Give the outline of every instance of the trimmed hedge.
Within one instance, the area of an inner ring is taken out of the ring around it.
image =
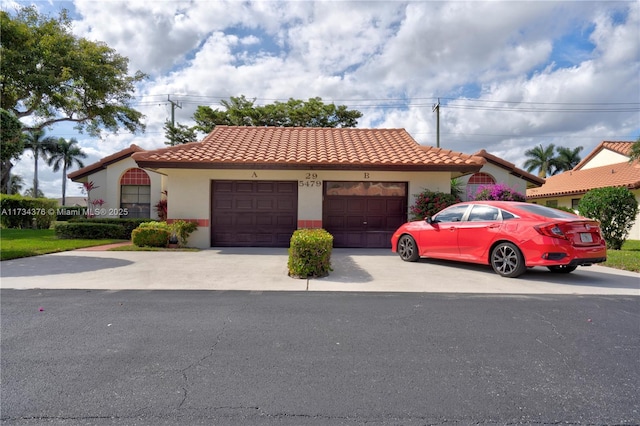
[[[0,194],[0,222],[4,228],[33,228],[35,224],[36,229],[49,229],[52,223],[56,219],[57,201],[53,199],[24,197],[20,195],[12,195]]]
[[[82,218],[86,216],[86,212],[87,208],[82,206],[62,206],[57,209],[57,221],[69,221],[75,219]]]
[[[61,223],[56,225],[55,229],[56,237],[64,239],[127,239],[125,229],[122,225],[102,223],[76,223],[70,222],[68,223]]]
[[[143,223],[159,223],[149,218],[74,218],[69,220],[69,223],[99,223],[106,224],[119,225],[123,227],[125,231],[124,239],[131,239],[132,231]]]
[[[321,277],[327,276],[332,269],[330,260],[333,243],[333,237],[330,233],[323,229],[299,229],[294,232],[290,241],[288,264],[289,276],[298,278]]]
[[[166,222],[147,222],[139,225],[132,233],[132,241],[134,245],[141,247],[166,247],[168,244],[169,238],[171,234],[171,229]]]

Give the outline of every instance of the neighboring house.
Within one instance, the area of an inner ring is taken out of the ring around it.
[[[480,171],[473,174],[460,177],[459,179],[462,184],[463,193],[461,198],[466,201],[472,199],[472,197],[478,190],[481,186],[503,183],[520,193],[524,196],[528,187],[542,185],[545,181],[544,179],[534,175],[516,167],[514,164],[488,153],[483,149],[472,155],[479,157],[484,158],[486,162]]]
[[[156,173],[140,169],[131,156],[136,152],[144,150],[133,143],[130,147],[104,158],[97,162],[68,174],[69,178],[75,182],[82,183],[93,182],[95,189],[91,190],[90,197],[91,201],[101,199],[105,201],[99,210],[93,210],[98,217],[127,217],[131,218],[146,217],[153,219],[158,219],[157,213],[153,207],[160,201],[164,187],[162,176]]]
[[[324,228],[334,236],[334,247],[390,247],[390,236],[408,217],[408,206],[412,204],[416,195],[426,189],[449,192],[452,173],[473,173],[479,171],[485,161],[479,157],[420,145],[403,129],[311,128],[218,126],[201,141],[152,151],[138,151],[131,156],[140,167],[165,176],[168,193],[168,220],[185,219],[196,220],[200,226],[190,239],[190,245],[202,248],[214,246],[255,246],[288,247],[292,233],[299,228]]]
[[[630,162],[631,145],[635,142],[603,141],[572,170],[546,178],[545,184],[540,187],[527,190],[527,200],[533,202],[554,207],[566,207],[577,211],[578,204],[582,196],[591,189],[615,186],[621,186],[630,189],[640,204],[640,160]],[[629,239],[640,240],[640,212],[629,234]]]
[[[82,196],[67,196],[65,200],[66,204],[66,206],[70,207],[71,206],[78,206],[83,207],[87,205],[86,197]],[[62,198],[57,198],[57,202],[59,206],[62,206]]]

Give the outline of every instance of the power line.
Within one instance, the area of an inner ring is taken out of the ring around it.
[[[504,112],[530,112],[534,113],[553,112],[582,113],[611,113],[634,112],[640,111],[640,103],[634,102],[540,102],[474,99],[444,98],[413,98],[409,100],[405,98],[364,98],[359,99],[335,99],[326,101],[333,103],[349,103],[349,108],[358,109],[398,109],[421,108],[433,108],[433,101],[438,101],[438,107],[451,109]],[[225,100],[229,97],[224,97],[201,95],[184,94],[173,96],[181,99],[180,105],[196,105],[200,106],[207,101]],[[168,101],[141,100],[148,97],[166,96],[173,105],[169,95],[147,95],[134,105],[141,106],[150,106],[157,105]],[[254,102],[262,101],[285,102],[289,100],[269,98],[250,98]],[[447,103],[440,103],[440,100],[447,100]]]

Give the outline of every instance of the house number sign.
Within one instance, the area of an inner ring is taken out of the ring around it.
[[[313,173],[309,172],[311,173],[306,173],[305,176],[304,180],[299,180],[298,185],[300,187],[320,187],[322,186],[322,182],[323,181],[319,180],[319,177],[317,173]]]

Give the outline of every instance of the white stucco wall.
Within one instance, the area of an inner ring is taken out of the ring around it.
[[[526,190],[527,182],[523,179],[513,175],[503,168],[490,163],[485,163],[479,173],[485,173],[490,175],[495,179],[496,183],[503,183],[507,185],[511,188],[524,195],[526,194]],[[467,201],[468,197],[466,188],[469,180],[473,174],[469,174],[458,179],[463,183],[463,194],[462,199]]]
[[[546,205],[546,202],[556,200],[558,207],[562,207],[571,208],[572,203],[572,199],[579,198],[583,195],[574,195],[567,197],[560,197],[538,198],[529,201],[531,201],[541,205]],[[640,240],[640,210],[635,221],[629,233],[628,239],[636,240]],[[631,191],[634,195],[640,205],[640,189]]]
[[[107,213],[98,217],[119,217],[120,209],[120,180],[123,174],[128,170],[132,168],[139,168],[136,162],[130,158],[126,158],[122,160],[111,164],[104,169],[98,171],[82,179],[81,182],[93,182],[95,189],[92,190],[90,196],[92,201],[98,199],[102,199],[106,202],[102,205],[102,210]],[[153,206],[158,203],[161,198],[163,187],[163,176],[155,172],[149,170],[145,170],[150,178],[151,188],[150,187],[151,195],[151,212],[150,210],[151,219],[158,219],[157,214]]]
[[[629,157],[607,149],[603,149],[585,164],[581,169],[584,170],[588,169],[607,165],[620,163],[629,161]]]
[[[207,226],[201,226],[189,237],[189,245],[201,248],[210,248],[210,229],[209,222],[211,218],[211,180],[259,180],[282,181],[297,181],[301,183],[298,189],[298,220],[322,220],[322,194],[324,181],[365,181],[408,182],[409,205],[413,204],[416,195],[426,189],[445,192],[450,191],[450,172],[408,172],[344,171],[300,170],[204,170],[164,169],[159,171],[167,175],[168,205],[168,219],[192,219],[199,220],[201,224],[206,222]]]

